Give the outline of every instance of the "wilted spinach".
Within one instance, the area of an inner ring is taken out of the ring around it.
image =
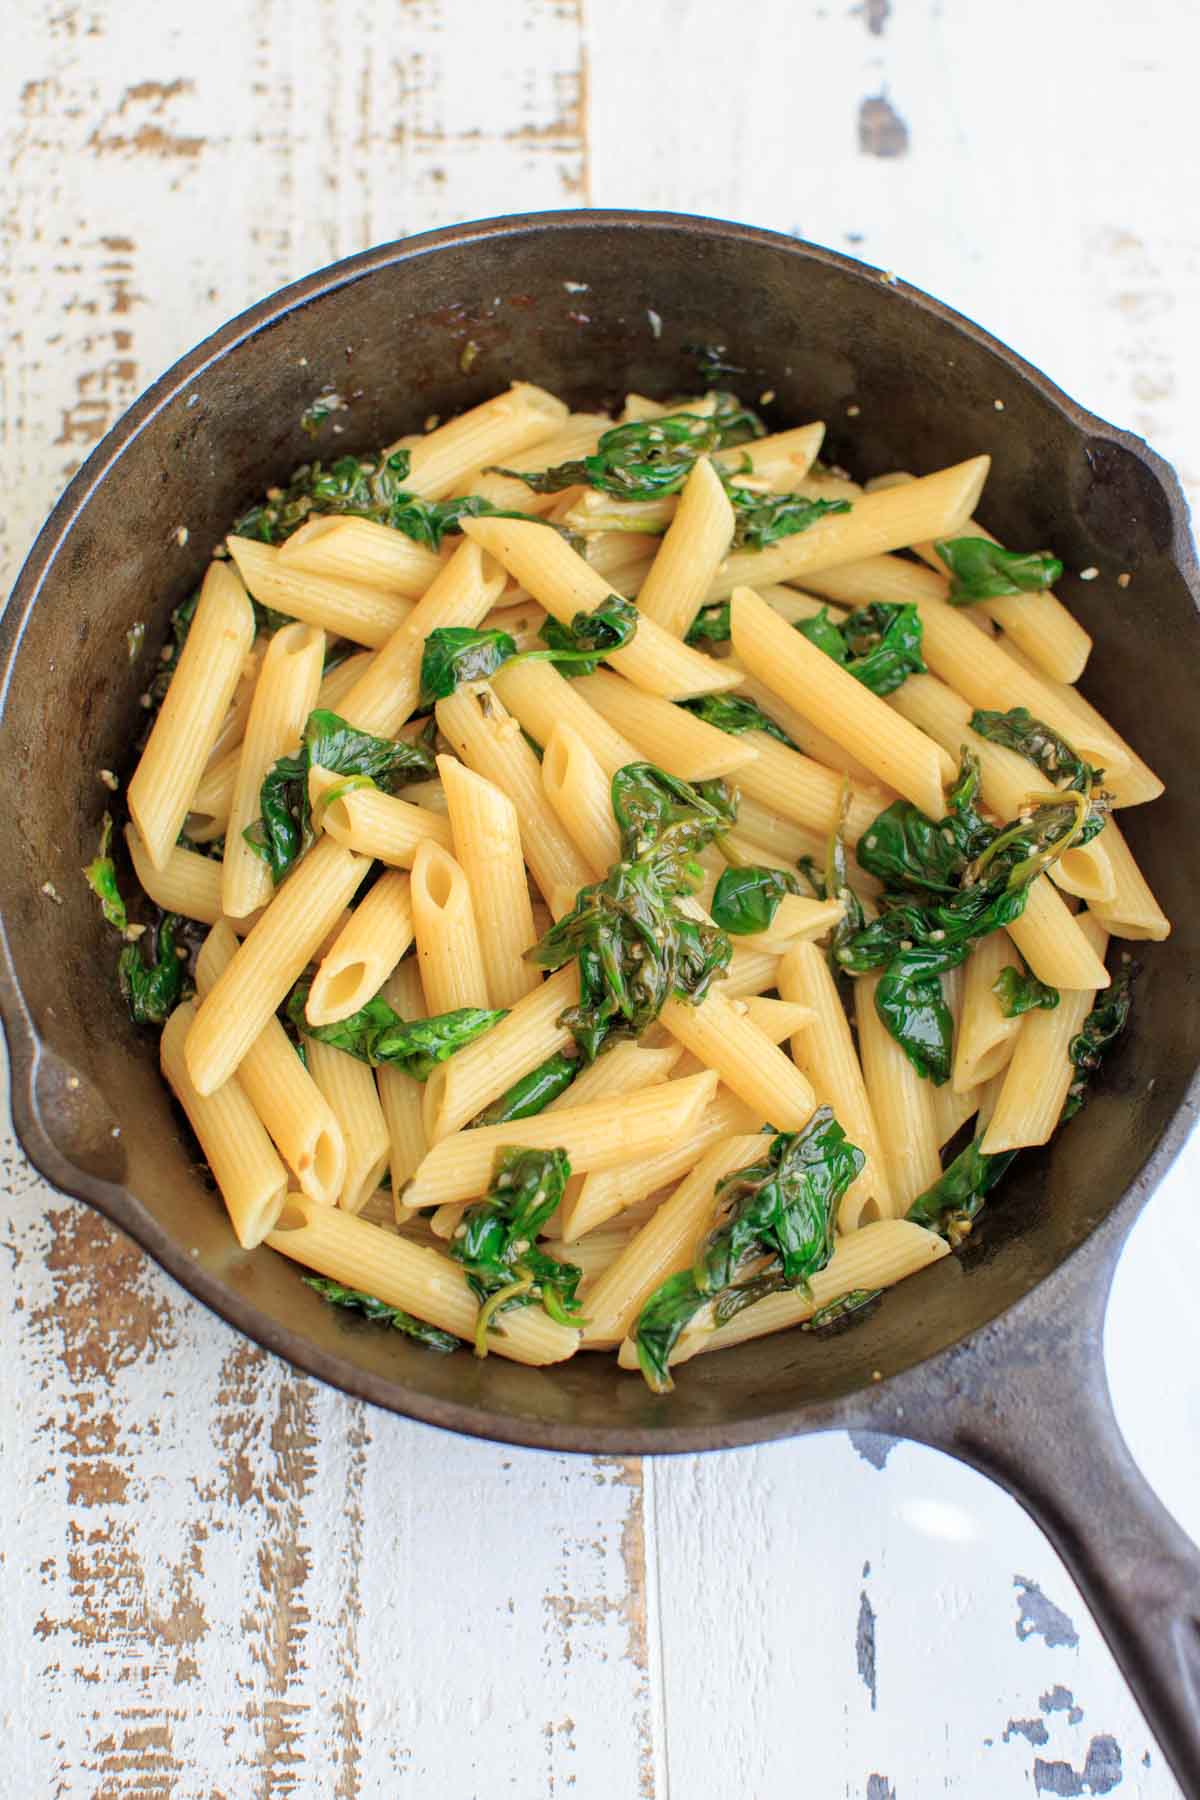
[[[844,1326],[869,1309],[881,1298],[883,1289],[855,1289],[838,1296],[819,1309],[799,1326],[802,1331],[818,1333],[832,1332],[836,1329]]]
[[[117,885],[115,865],[111,853],[113,822],[110,814],[106,811],[102,819],[99,847],[96,855],[83,871],[88,884],[100,902],[104,920],[119,931],[124,932],[128,923],[125,904]]]
[[[555,1053],[515,1083],[472,1120],[471,1126],[488,1126],[502,1124],[539,1114],[574,1082],[582,1066],[579,1059],[562,1053]]]
[[[1062,576],[1063,564],[1048,552],[1021,553],[1008,551],[986,539],[973,536],[948,540],[936,540],[934,550],[950,571],[951,583],[947,597],[951,604],[960,605],[1051,588]]]
[[[926,667],[922,655],[922,626],[918,609],[912,604],[875,603],[853,610],[840,625],[832,621],[825,606],[813,617],[795,622],[795,628],[869,690],[882,698],[899,688],[909,674],[924,672]]]
[[[405,1021],[378,995],[345,1020],[319,1026],[311,1025],[304,1014],[311,983],[302,981],[293,989],[286,1004],[287,1017],[299,1034],[330,1045],[373,1067],[386,1064],[398,1068],[418,1081],[426,1080],[434,1068],[498,1023],[507,1014],[501,1009],[461,1008],[429,1018]]]
[[[1068,1054],[1075,1071],[1059,1120],[1062,1124],[1075,1115],[1085,1103],[1087,1083],[1099,1067],[1104,1054],[1127,1025],[1132,1005],[1132,988],[1140,967],[1132,960],[1122,964],[1108,988],[1099,994],[1080,1031],[1071,1041]]]
[[[184,995],[186,962],[176,941],[185,922],[177,915],[164,912],[156,926],[150,928],[138,942],[128,944],[120,951],[117,964],[119,984],[134,1023],[163,1025]]]
[[[579,611],[568,627],[548,616],[539,631],[548,649],[518,652],[515,640],[506,631],[451,627],[437,628],[426,637],[422,656],[420,684],[423,705],[451,695],[460,683],[487,679],[501,667],[514,662],[547,661],[574,674],[590,674],[603,659],[632,640],[640,618],[633,603],[614,593],[592,612]]]
[[[943,1172],[940,1178],[912,1203],[906,1216],[909,1220],[943,1236],[955,1247],[962,1242],[982,1208],[986,1195],[996,1186],[1014,1159],[1016,1150],[987,1155],[980,1149],[985,1133],[981,1133],[959,1153]]]
[[[735,524],[732,545],[736,549],[763,550],[789,536],[803,532],[819,519],[827,515],[845,513],[851,510],[850,502],[844,499],[831,500],[810,498],[797,493],[775,493],[759,491],[745,487],[724,472],[719,470],[734,513]]]
[[[397,1307],[393,1307],[364,1292],[346,1287],[329,1279],[318,1276],[303,1276],[304,1282],[330,1304],[361,1313],[371,1321],[388,1326],[441,1353],[450,1353],[461,1347],[459,1339]]]
[[[537,1248],[537,1235],[561,1202],[571,1168],[565,1150],[512,1148],[498,1150],[494,1179],[485,1199],[468,1208],[450,1244],[450,1256],[462,1264],[469,1284],[482,1303],[477,1321],[474,1343],[477,1356],[487,1355],[487,1333],[501,1313],[540,1301],[551,1318],[564,1325],[579,1324],[579,1303],[575,1295],[582,1271],[575,1265],[559,1261]]]
[[[756,414],[741,406],[734,395],[720,395],[711,418],[684,411],[615,427],[601,436],[593,455],[572,460],[540,473],[500,468],[497,472],[518,478],[537,493],[545,494],[582,484],[625,500],[650,500],[678,492],[701,455],[765,435],[765,427]]]
[[[793,750],[798,748],[788,734],[752,700],[727,694],[710,694],[682,701],[683,707],[707,723],[730,734],[736,735],[751,731],[766,733]]]
[[[1060,1000],[1059,989],[1044,984],[1031,974],[1010,964],[1001,969],[992,985],[992,989],[1004,1018],[1015,1018],[1031,1010],[1056,1008]]]
[[[775,1134],[761,1160],[727,1176],[715,1186],[714,1204],[724,1216],[702,1242],[691,1269],[669,1277],[643,1306],[634,1330],[639,1364],[649,1387],[657,1393],[671,1392],[670,1355],[683,1331],[700,1307],[712,1301],[715,1325],[723,1324],[738,1311],[773,1292],[798,1286],[807,1292],[809,1279],[827,1265],[833,1253],[835,1220],[840,1199],[864,1167],[864,1153],[849,1142],[829,1107],[820,1107],[800,1132]]]
[[[802,893],[800,878],[787,870],[769,866],[750,865],[726,868],[718,879],[710,908],[711,917],[721,929],[735,936],[768,931],[783,898]]]

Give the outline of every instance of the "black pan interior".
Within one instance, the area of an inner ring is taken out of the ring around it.
[[[465,1429],[562,1447],[722,1445],[804,1426],[806,1414],[951,1345],[1037,1285],[1116,1203],[1163,1140],[1199,1059],[1194,896],[1199,825],[1196,607],[1177,565],[1179,526],[1153,463],[972,327],[869,270],[765,234],[695,222],[595,215],[466,229],[360,258],[224,333],[138,405],[133,433],[101,447],[40,544],[3,624],[9,668],[3,716],[6,805],[0,812],[0,896],[15,979],[42,1047],[33,1089],[52,1174],[95,1199],[225,1316],[322,1375],[398,1410]],[[577,405],[696,388],[692,344],[723,345],[740,390],[776,426],[826,419],[827,454],[864,478],[898,466],[922,473],[986,449],[994,457],[983,522],[1015,547],[1053,546],[1071,572],[1096,565],[1104,578],[1085,584],[1069,573],[1060,590],[1098,641],[1083,688],[1169,782],[1166,799],[1122,815],[1131,843],[1176,929],[1167,944],[1142,947],[1135,1026],[1107,1065],[1086,1112],[1045,1151],[1022,1157],[964,1254],[899,1287],[863,1326],[821,1343],[798,1333],[692,1363],[666,1402],[598,1356],[545,1373],[427,1352],[330,1312],[271,1252],[241,1253],[212,1194],[191,1164],[157,1074],[154,1043],[126,1023],[114,991],[112,942],[78,873],[93,852],[107,796],[96,771],[130,772],[144,691],[173,606],[189,592],[238,509],[315,452],[300,416],[325,388],[346,399],[317,440],[318,455],[366,449],[474,403],[519,377],[546,385]],[[143,653],[131,663],[125,634],[146,624]]]

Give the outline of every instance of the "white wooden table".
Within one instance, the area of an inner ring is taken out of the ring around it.
[[[1,1792],[18,1800],[503,1795],[613,1800],[730,1794],[811,1800],[1103,1794],[1163,1800],[1178,1793],[1061,1565],[1012,1500],[934,1452],[835,1436],[716,1457],[656,1463],[547,1456],[461,1441],[345,1401],[232,1335],[88,1210],[53,1193],[7,1148],[1,1333],[4,1628],[0,1640]],[[1200,224],[1191,179],[1195,22],[1191,1],[956,0],[758,0],[753,10],[700,0],[238,0],[9,0],[1,91],[8,166],[3,212],[5,587],[63,481],[139,390],[215,324],[281,283],[365,245],[464,217],[589,202],[708,211],[800,233],[903,273],[996,330],[1098,412],[1145,435],[1200,487]],[[1110,1319],[1109,1365],[1122,1421],[1144,1466],[1182,1522],[1200,1536],[1200,1341],[1194,1287],[1200,1147],[1195,1144],[1143,1217],[1122,1266]]]

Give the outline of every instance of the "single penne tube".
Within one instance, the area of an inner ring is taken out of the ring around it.
[[[476,546],[464,540],[443,565],[406,620],[382,647],[358,682],[342,698],[341,713],[350,723],[377,736],[394,737],[419,704],[422,658],[429,633],[439,629],[477,626],[496,603],[504,586],[504,571]]]
[[[743,585],[808,579],[809,574],[934,538],[956,535],[974,510],[990,466],[990,457],[978,456],[903,486],[853,498],[849,512],[819,518],[805,530],[762,550],[733,551],[709,589],[708,601],[724,598]]]
[[[1004,930],[997,930],[975,942],[964,966],[962,1009],[956,1028],[952,1087],[958,1094],[966,1094],[989,1082],[1007,1066],[1021,1026],[1021,1016],[1006,1017],[993,990],[1002,968],[1020,966],[1016,948]]]
[[[876,1217],[891,1217],[892,1209],[887,1163],[853,1038],[837,987],[824,954],[811,943],[800,943],[781,960],[777,980],[783,997],[805,1004],[813,1013],[812,1021],[793,1037],[791,1048],[795,1063],[811,1084],[817,1103],[830,1106],[850,1141],[867,1157],[863,1170],[844,1195],[837,1219],[842,1232],[854,1230],[863,1220],[864,1210],[872,1206]]]
[[[640,759],[638,749],[588,699],[576,680],[567,679],[548,663],[514,664],[500,668],[491,679],[491,686],[509,712],[533,740],[544,748],[557,723],[566,723],[584,741],[606,775],[610,777],[620,768]]]
[[[378,993],[414,939],[414,928],[409,874],[391,870],[380,877],[352,913],[323,958],[312,981],[304,1013],[310,1025],[321,1026],[344,1020],[365,1006]]]
[[[1065,1100],[1076,1071],[1069,1054],[1071,1042],[1081,1029],[1095,999],[1095,989],[1062,991],[1058,1007],[1051,1010],[1036,1009],[1025,1015],[980,1149],[987,1155],[1047,1142],[1058,1125]],[[1103,960],[1109,933],[1091,914],[1082,914],[1079,923],[1098,959]]]
[[[372,788],[353,788],[325,771],[318,772],[326,778],[316,785],[323,804],[319,819],[325,833],[339,844],[394,867],[410,868],[419,849],[424,843],[448,851],[453,838],[447,816]],[[315,785],[310,776],[310,794]]]
[[[1076,683],[1082,674],[1093,644],[1090,635],[1050,590],[1043,590],[987,599],[976,605],[1002,629],[1006,638],[1021,647],[1040,670],[1053,679],[1068,683]],[[917,554],[935,571],[942,574],[946,567],[931,541],[913,546]],[[983,539],[994,544],[999,542],[973,518],[954,536]]]
[[[230,536],[225,542],[249,592],[261,603],[300,621],[370,648],[382,647],[411,612],[411,601],[375,588],[312,574],[282,562],[282,550],[253,539]]]
[[[612,592],[610,584],[559,535],[539,523],[495,517],[462,520],[464,532],[495,556],[534,598],[566,626],[581,612],[590,613],[603,604]],[[646,691],[674,699],[735,688],[740,677],[723,670],[719,663],[682,643],[647,617],[640,617],[631,641],[605,658],[609,665]]]
[[[635,749],[631,760],[647,759],[679,778],[692,782],[729,775],[744,768],[757,754],[747,736],[721,731],[673,702],[644,692],[611,671],[598,670],[569,683],[585,703]]]
[[[740,799],[737,832],[723,836],[723,844],[748,845],[768,854],[751,854],[744,860],[749,863],[778,861],[779,865],[794,869],[800,857],[811,856],[823,867],[826,845],[820,833],[804,827],[742,794]],[[859,886],[860,871],[852,869],[852,885]],[[739,850],[735,862],[744,862]]]
[[[690,1267],[698,1242],[714,1222],[716,1183],[733,1171],[752,1165],[763,1152],[762,1134],[733,1136],[709,1149],[590,1287],[581,1341],[581,1348],[615,1348],[633,1328],[645,1302],[669,1276]]]
[[[639,1094],[622,1096],[619,1104],[609,1100],[558,1110],[548,1119],[539,1116],[461,1132],[433,1144],[404,1194],[407,1205],[424,1207],[483,1196],[492,1177],[497,1151],[510,1147],[563,1148],[575,1172],[609,1168],[666,1149],[687,1139],[715,1092],[716,1076],[708,1072],[678,1081],[667,1082]]]
[[[294,754],[319,690],[325,647],[324,631],[296,622],[275,633],[264,658],[243,739],[229,815],[222,869],[222,905],[226,914],[240,918],[266,904],[275,892],[269,867],[243,835],[261,818],[261,788],[277,759]]]
[[[340,916],[370,868],[369,860],[328,839],[319,842],[302,858],[199,1007],[186,1043],[190,1076],[201,1095],[211,1094],[235,1069]]]
[[[948,777],[946,752],[894,713],[891,708],[785,622],[749,588],[737,588],[731,600],[731,629],[735,653],[746,667],[817,723],[874,773],[884,785],[905,796],[934,819],[944,813],[943,784]]]
[[[713,986],[698,1006],[673,998],[664,1005],[660,1020],[667,1030],[708,1068],[714,1070],[751,1111],[773,1123],[778,1130],[797,1130],[806,1123],[815,1106],[811,1086],[787,1055],[729,1001],[718,986]]]
[[[412,441],[389,447],[389,452],[399,447],[409,448],[410,464],[403,484],[406,490],[428,500],[442,499],[453,493],[458,483],[472,470],[504,462],[553,436],[565,426],[569,409],[549,392],[525,382],[514,382],[509,390],[463,413]]]
[[[424,1084],[394,1065],[382,1064],[374,1071],[378,1093],[389,1135],[389,1168],[394,1220],[398,1226],[414,1216],[402,1199],[403,1190],[428,1148],[422,1117]],[[426,1012],[422,986],[415,956],[411,956],[400,963],[384,985],[383,994],[386,1002],[406,1021],[424,1017]]]
[[[236,1079],[279,1152],[307,1195],[322,1204],[335,1205],[345,1180],[347,1153],[341,1126],[277,1017],[269,1017],[241,1062]],[[202,946],[196,960],[196,989],[203,1000],[236,953],[237,939],[228,921],[217,921]]]
[[[254,614],[243,584],[226,563],[214,562],[207,572],[188,635],[164,699],[127,790],[129,812],[155,868],[162,869],[171,855],[194,793],[227,714],[254,639]]]
[[[788,491],[792,485],[807,476],[820,450],[826,427],[821,420],[755,439],[730,449],[715,451],[711,460],[735,476],[746,474],[755,477],[767,477],[773,490]]]
[[[592,872],[544,794],[539,760],[521,734],[519,722],[511,717],[489,685],[481,684],[470,689],[461,688],[435,706],[438,728],[467,766],[499,787],[516,807],[524,858],[537,885],[548,902],[558,886],[580,887],[588,882]]]
[[[1148,885],[1115,821],[1110,818],[1101,835],[1113,875],[1113,893],[1108,899],[1091,903],[1090,909],[1111,935],[1125,939],[1162,941],[1170,934],[1171,926]]]
[[[251,650],[246,656],[233,697],[209,754],[205,767],[206,772],[237,748],[241,741],[266,643],[266,634],[258,634]]]
[[[1035,976],[1044,983],[1063,989],[1108,987],[1110,979],[1081,925],[1081,919],[1072,913],[1055,887],[1042,875],[1028,888],[1024,911],[1007,925],[1008,934]]]
[[[808,1293],[799,1287],[770,1295],[737,1313],[718,1329],[710,1304],[698,1314],[681,1337],[670,1357],[672,1367],[697,1355],[721,1349],[798,1325],[845,1293],[889,1287],[950,1255],[950,1245],[941,1237],[905,1219],[879,1220],[839,1240],[828,1266],[810,1279]],[[637,1367],[636,1349],[628,1339],[620,1346],[621,1367]]]
[[[430,1017],[460,1008],[486,1008],[489,1003],[488,982],[469,884],[463,868],[448,851],[427,840],[418,846],[413,862],[410,887],[411,907],[418,962],[427,1007]]]
[[[365,1292],[470,1342],[480,1309],[460,1267],[428,1246],[420,1245],[343,1210],[315,1207],[305,1196],[291,1194],[268,1240],[270,1247],[298,1263],[345,1286]],[[505,1314],[500,1329],[488,1333],[488,1350],[511,1360],[538,1366],[561,1361],[575,1353],[579,1334],[552,1321],[539,1305]]]
[[[953,607],[943,597],[943,581],[931,571],[896,556],[878,556],[834,570],[825,570],[805,581],[812,591],[852,606],[875,600],[916,604],[922,622],[922,653],[930,671],[975,707],[1003,711],[1022,705],[1112,775],[1128,767],[1128,758],[1119,739],[1107,727],[1088,722],[1067,703],[1047,680],[1016,662],[999,641],[985,637],[965,614],[971,610]]]
[[[737,786],[746,797],[789,818],[820,836],[826,838],[842,818],[842,797],[847,777],[782,744],[767,732],[749,731],[741,735],[758,753],[753,763],[737,772]],[[851,783],[845,815],[845,840],[853,846],[857,841],[895,796],[876,788],[863,788]]]
[[[309,519],[280,546],[280,564],[335,581],[343,581],[418,601],[443,567],[440,555],[387,525],[361,517],[332,514]]]
[[[189,1074],[184,1048],[198,1009],[189,1001],[174,1009],[160,1038],[160,1062],[164,1077],[188,1117],[222,1197],[239,1244],[248,1249],[262,1242],[279,1217],[287,1192],[287,1171],[237,1077],[228,1079],[207,1096],[199,1093]]]
[[[758,678],[746,672],[738,695],[757,704],[791,739],[797,750],[818,763],[849,777],[854,784],[870,789],[876,785],[875,775],[832,738],[774,692]],[[790,590],[773,589],[761,595],[779,612],[772,594]]]
[[[896,711],[940,744],[956,760],[965,748],[978,759],[983,803],[1007,823],[1019,815],[1030,792],[1047,790],[1048,781],[1030,760],[977,734],[970,727],[972,707],[935,676],[923,674],[910,676],[888,700]],[[1088,844],[1068,850],[1049,871],[1056,885],[1091,902],[1112,892],[1113,878],[1102,834]]]
[[[306,1035],[304,1041],[309,1073],[339,1124],[347,1152],[346,1169],[337,1205],[350,1212],[359,1212],[379,1186],[386,1171],[390,1149],[390,1137],[371,1066],[332,1046]]]
[[[186,816],[188,837],[195,842],[204,842],[225,834],[236,787],[241,755],[241,741],[216,762],[209,762],[192,795]]]
[[[540,974],[524,955],[535,941],[532,908],[522,852],[516,808],[505,793],[452,756],[438,756],[437,763],[446,796],[456,858],[466,877],[484,966],[490,1006],[509,1008],[540,985]]]
[[[539,473],[562,463],[578,460],[594,452],[600,437],[613,425],[608,415],[600,413],[572,413],[553,434],[540,440],[533,448],[506,456],[504,461],[510,469],[527,473]],[[480,496],[499,510],[514,510],[537,516],[549,511],[560,497],[558,493],[540,494],[520,479],[519,475],[504,475],[494,470],[475,468],[457,483],[456,494]]]
[[[569,723],[561,722],[549,733],[542,761],[542,781],[547,798],[597,878],[601,878],[620,857],[620,837],[612,807],[610,780],[589,747]]]
[[[571,1221],[572,1237],[562,1234],[568,1243],[686,1176],[712,1148],[733,1136],[753,1133],[764,1122],[727,1089],[718,1089],[717,1095],[687,1135],[663,1151],[634,1158],[618,1166],[587,1173],[576,1202]],[[552,1236],[556,1225],[562,1223],[554,1218],[550,1222]]]
[[[698,458],[680,493],[677,509],[638,596],[639,611],[675,637],[683,638],[691,626],[733,538],[735,521],[733,508],[720,479],[708,457]]]
[[[983,1088],[976,1088],[966,1091],[956,1090],[951,1083],[944,1083],[932,1091],[934,1124],[939,1150],[943,1149],[967,1121],[979,1113]]]
[[[879,976],[866,975],[854,979],[854,997],[859,1053],[864,1081],[887,1165],[892,1217],[902,1217],[917,1197],[940,1178],[941,1166],[932,1098],[933,1084],[920,1076],[878,1015],[874,998]]]
[[[745,998],[762,994],[776,985],[780,958],[773,953],[747,949],[736,943],[722,983],[722,991],[727,999]]]
[[[544,981],[513,1006],[510,1012],[481,1038],[466,1046],[433,1070],[424,1086],[423,1114],[427,1141],[432,1145],[467,1125],[478,1113],[551,1056],[567,1050],[575,1042],[570,1029],[560,1023],[561,1016],[578,1001],[578,972],[573,962]]]
[[[323,674],[317,698],[317,707],[339,713],[342,701],[373,662],[376,653],[363,650],[347,656],[337,662]]]
[[[1076,687],[1066,683],[1052,681],[1036,667],[1018,646],[1004,639],[1001,646],[1010,659],[1029,674],[1037,676],[1052,693],[1064,710],[1064,716],[1073,715],[1081,722],[1085,733],[1088,727],[1104,735],[1109,742],[1118,744],[1124,760],[1124,767],[1105,766],[1103,785],[1118,808],[1144,803],[1161,796],[1165,789],[1163,781]],[[1065,727],[1061,734],[1072,742],[1077,741]]]
[[[781,900],[769,927],[764,931],[742,935],[738,941],[747,948],[762,950],[782,956],[797,944],[825,937],[842,918],[845,906],[840,899],[826,900],[788,895]]]

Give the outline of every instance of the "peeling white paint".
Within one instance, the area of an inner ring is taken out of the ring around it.
[[[499,1794],[604,1800],[718,1792],[907,1800],[1069,1791],[1061,1783],[1110,1781],[1120,1751],[1119,1800],[1171,1800],[1178,1793],[1061,1565],[1013,1502],[975,1475],[926,1450],[830,1438],[653,1466],[549,1457],[456,1440],[347,1402],[235,1338],[98,1219],[48,1190],[5,1146],[0,1341],[5,1632],[0,1633],[0,1716],[9,1722],[5,1791],[93,1800]],[[269,289],[369,243],[469,216],[571,204],[664,206],[748,218],[859,253],[980,318],[1102,414],[1147,434],[1200,491],[1200,351],[1188,322],[1200,297],[1200,230],[1174,175],[1190,152],[1192,11],[1184,0],[1059,9],[1013,0],[998,32],[993,9],[917,0],[767,0],[736,21],[712,0],[523,0],[487,9],[470,0],[259,0],[145,10],[110,0],[20,0],[6,43],[4,145],[10,173],[0,232],[0,301],[7,331],[0,397],[0,582],[7,582],[63,482],[136,393],[192,343]],[[1185,1525],[1200,1533],[1200,1402],[1194,1301],[1196,1149],[1149,1208],[1120,1272],[1108,1336],[1117,1402],[1134,1448]],[[909,133],[904,154],[859,154],[862,106],[878,96]],[[980,99],[980,65],[999,95],[1027,92],[1037,44],[1035,127]],[[1036,1628],[1035,1587],[1079,1636]]]

